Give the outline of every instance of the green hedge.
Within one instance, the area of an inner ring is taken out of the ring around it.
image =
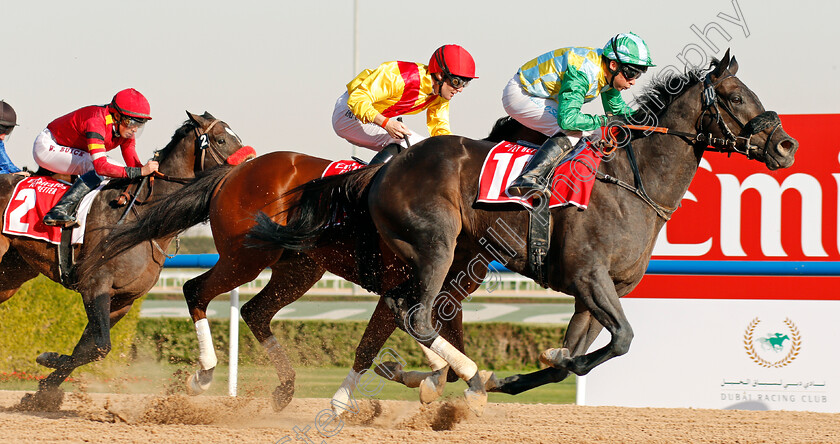
[[[541,326],[501,323],[476,323],[466,325],[465,346],[468,355],[475,360],[479,367],[494,370],[519,370],[538,367],[538,355],[547,348],[561,346],[565,330],[565,326]],[[356,347],[366,326],[365,322],[289,321],[273,321],[272,331],[286,351],[294,365],[314,367],[350,367],[353,362]],[[198,346],[193,323],[187,319],[168,319],[144,318],[139,321],[135,353],[140,357],[175,363],[196,364],[198,356]],[[264,352],[244,322],[240,322],[239,345],[240,365],[269,365]],[[398,353],[412,367],[425,366],[425,360],[417,344],[405,333],[397,330],[385,345]],[[224,320],[211,320],[210,325],[218,359],[223,363],[228,361],[229,341],[229,322]]]
[[[23,372],[39,375],[45,375],[52,371],[35,363],[35,359],[40,353],[48,351],[70,354],[87,324],[87,319],[80,294],[67,289],[40,274],[38,277],[24,284],[12,298],[0,305],[0,372]],[[89,372],[102,375],[113,375],[120,366],[129,362],[132,357],[132,345],[139,317],[140,301],[136,301],[132,310],[111,330],[112,350],[105,360],[80,367],[79,373]]]

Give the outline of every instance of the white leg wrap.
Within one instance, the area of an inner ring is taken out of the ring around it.
[[[290,361],[283,351],[281,346],[275,337],[272,336],[261,343],[267,353],[270,360],[275,367],[279,377],[284,379],[292,376],[293,372]]]
[[[202,369],[207,370],[217,367],[217,359],[214,348],[208,320],[205,318],[195,322],[195,327],[199,345],[199,362]]]
[[[431,350],[423,345],[419,344],[422,350],[429,361],[430,365],[430,368],[434,371],[440,370],[447,365],[447,362],[436,353]]]
[[[358,373],[351,369],[347,376],[339,388],[332,397],[331,406],[335,413],[340,414],[348,410],[345,406],[351,406],[351,400],[352,394],[356,387],[362,375],[361,373]]]
[[[430,348],[441,357],[448,362],[459,377],[466,381],[472,378],[478,371],[477,366],[472,360],[458,350],[442,337],[438,336],[432,343]]]

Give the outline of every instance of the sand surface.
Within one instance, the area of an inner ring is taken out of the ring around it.
[[[274,412],[266,398],[191,397],[154,395],[67,393],[59,411],[20,411],[17,406],[24,392],[4,391],[0,393],[0,440],[5,443],[32,442],[204,443],[243,442],[412,443],[647,443],[840,443],[840,414],[800,412],[592,407],[563,405],[490,403],[482,417],[476,417],[457,399],[439,401],[425,407],[418,402],[359,400],[358,413],[349,415],[343,423],[329,422],[329,415],[321,416],[322,430],[333,436],[320,435],[315,424],[321,411],[330,407],[328,399],[296,399],[282,412]]]

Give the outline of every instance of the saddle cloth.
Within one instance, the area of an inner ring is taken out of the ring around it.
[[[59,244],[61,239],[61,227],[53,227],[43,224],[43,217],[59,200],[70,186],[64,182],[48,177],[34,176],[26,178],[18,183],[4,212],[2,233],[17,236],[23,236],[46,241],[53,244]],[[100,187],[96,190],[87,194],[83,199],[77,211],[77,218],[79,225],[73,229],[71,244],[79,244],[83,242],[85,224],[87,214]],[[108,181],[103,181],[103,185]]]
[[[335,161],[329,164],[324,171],[321,176],[322,178],[325,177],[342,174],[359,169],[367,165],[353,160],[352,160],[338,160],[340,161]]]
[[[509,184],[520,175],[524,167],[536,151],[536,149],[518,145],[508,142],[500,142],[490,151],[485,159],[479,178],[479,189],[477,202],[493,204],[516,203],[528,208],[533,208],[533,198],[525,200],[519,197],[508,195],[506,190]],[[603,155],[587,143],[572,159],[566,161],[555,169],[551,182],[552,186],[549,202],[549,208],[572,204],[582,209],[587,207],[593,185],[596,179],[595,174]]]

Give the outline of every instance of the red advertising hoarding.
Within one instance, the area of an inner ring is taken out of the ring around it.
[[[840,226],[838,222],[840,210],[840,143],[834,135],[835,128],[840,128],[840,114],[821,114],[817,115],[781,115],[784,129],[800,142],[794,166],[772,172],[761,164],[738,155],[707,153],[679,209],[661,232],[653,256],[653,260],[708,261],[787,261],[798,262],[821,261],[840,261]],[[830,276],[807,277],[779,276],[679,276],[647,275],[630,297],[657,298],[752,299],[780,299],[831,300],[839,299],[840,277]]]

